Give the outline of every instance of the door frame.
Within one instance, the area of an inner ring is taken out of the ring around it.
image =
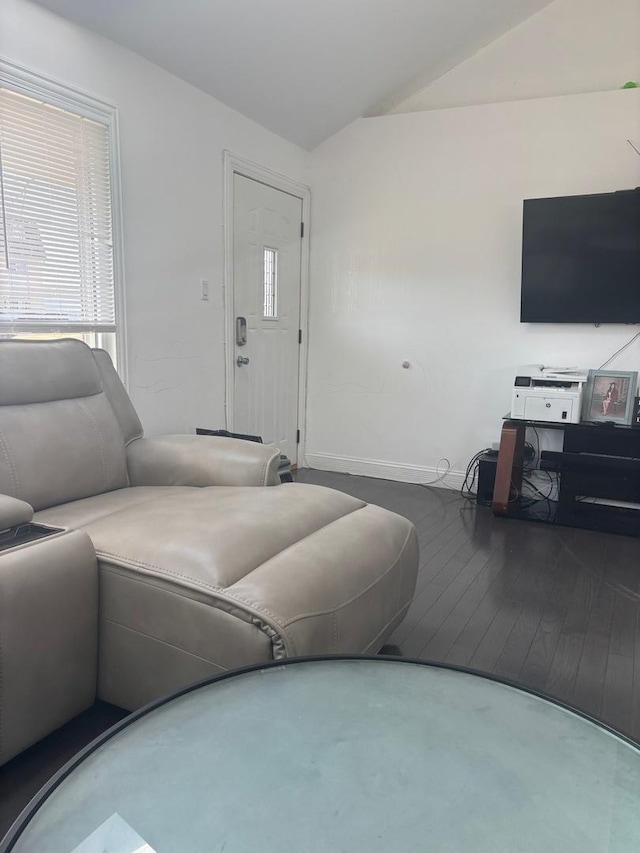
[[[298,388],[298,426],[300,437],[297,450],[297,464],[302,467],[305,457],[306,425],[306,403],[308,348],[309,278],[310,190],[308,186],[261,165],[238,156],[228,150],[223,150],[223,157],[223,234],[224,248],[223,297],[225,321],[224,345],[225,349],[225,427],[234,432],[235,408],[234,371],[235,365],[234,264],[234,175],[238,174],[289,194],[301,200],[304,231],[301,243],[300,295],[300,314],[299,327],[302,331],[302,342],[299,349]]]

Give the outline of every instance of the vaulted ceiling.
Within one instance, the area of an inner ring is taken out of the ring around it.
[[[551,0],[38,0],[43,6],[130,49],[194,85],[281,136],[309,150],[359,116],[385,111],[545,6]]]

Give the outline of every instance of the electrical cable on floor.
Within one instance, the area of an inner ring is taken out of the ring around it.
[[[539,433],[535,427],[531,427],[536,437],[537,448],[536,455],[536,460],[539,467],[541,459],[541,445]]]
[[[520,497],[519,506],[522,509],[527,509],[538,506],[542,503],[546,505],[547,516],[546,521],[550,520],[553,512],[553,506],[558,504],[557,498],[552,498],[551,496],[557,484],[548,470],[542,468],[548,476],[550,485],[549,492],[545,494],[533,483],[528,478],[524,478],[524,483],[536,493],[539,497],[532,495],[527,495],[522,492]]]
[[[556,476],[555,482],[554,480],[551,473],[548,469],[541,469],[539,470],[544,470],[551,484],[557,486],[558,484],[558,472],[555,472]]]
[[[551,496],[553,494],[554,486],[555,485],[551,479],[550,482],[550,486],[549,490],[547,494],[543,493],[529,478],[523,478],[523,482],[538,495],[545,501],[554,500]],[[521,495],[526,499],[530,497],[529,495],[525,495]]]
[[[544,499],[557,503],[557,499],[553,499],[550,497],[556,487],[558,489],[558,472],[555,472],[555,479],[547,468],[540,468],[541,460],[541,442],[539,434],[536,428],[532,427],[534,433],[536,438],[537,450],[536,457],[537,463],[534,469],[545,473],[550,483],[549,497]]]
[[[484,448],[476,453],[469,462],[466,469],[465,476],[460,492],[461,496],[468,500],[477,500],[477,490],[476,483],[478,476],[480,459],[484,454],[492,452],[492,448]],[[541,499],[550,502],[556,502],[551,498],[555,484],[549,472],[543,469],[550,480],[549,490],[547,494],[543,492],[527,477],[523,477],[523,482],[533,490],[539,497],[525,495],[512,484],[512,492],[507,502],[512,503],[518,500],[528,502],[524,505],[531,505]],[[540,437],[535,429],[537,448],[529,442],[525,442],[525,448],[529,448],[531,457],[524,465],[524,470],[529,473],[537,470],[536,463],[540,454]]]
[[[477,490],[474,491],[479,470],[479,462],[481,457],[486,453],[491,452],[491,448],[486,448],[474,454],[467,466],[464,479],[460,491],[461,496],[469,500],[473,500],[477,499]]]
[[[438,461],[436,468],[436,473],[438,470],[441,462],[446,463],[446,468],[444,472],[431,481],[423,482],[417,484],[425,488],[436,484],[437,483],[442,482],[451,470],[451,462],[445,457],[441,457]]]
[[[523,464],[524,469],[528,471],[533,471],[536,467],[536,450],[534,446],[529,442],[525,442],[525,450],[528,448],[530,451],[530,455],[528,461],[525,454],[525,458]]]
[[[479,459],[485,451],[480,451],[473,456],[468,465],[465,473],[465,477],[460,492],[464,498],[472,500],[476,499],[477,495],[477,491],[474,491],[475,484],[479,469]],[[468,480],[471,475],[471,481]]]

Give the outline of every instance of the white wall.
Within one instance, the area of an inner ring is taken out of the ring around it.
[[[306,183],[308,154],[140,57],[25,0],[2,0],[0,15],[0,57],[117,105],[119,112],[122,174],[130,391],[148,432],[185,431],[200,425],[218,427],[224,425],[224,377],[222,287],[222,150],[226,149]],[[211,301],[200,300],[200,278],[210,279]]]
[[[313,207],[307,457],[312,466],[420,481],[433,479],[440,457],[448,457],[455,472],[462,472],[473,453],[499,439],[502,416],[508,411],[515,368],[519,364],[540,363],[597,367],[631,335],[634,328],[621,326],[529,325],[519,323],[522,198],[611,191],[640,185],[640,158],[625,141],[631,137],[640,149],[640,89],[360,119],[314,151],[312,162]],[[614,363],[618,368],[637,369],[640,365],[640,341]],[[455,475],[445,482],[456,486],[461,480]],[[412,362],[409,371],[400,366],[404,359]]]
[[[407,112],[492,102],[619,89],[627,80],[640,81],[640,0],[557,0],[549,5],[417,93],[399,103],[392,112]]]

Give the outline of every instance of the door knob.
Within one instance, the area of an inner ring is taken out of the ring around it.
[[[236,365],[241,366],[249,364],[250,359],[248,357],[238,356],[236,359]]]

